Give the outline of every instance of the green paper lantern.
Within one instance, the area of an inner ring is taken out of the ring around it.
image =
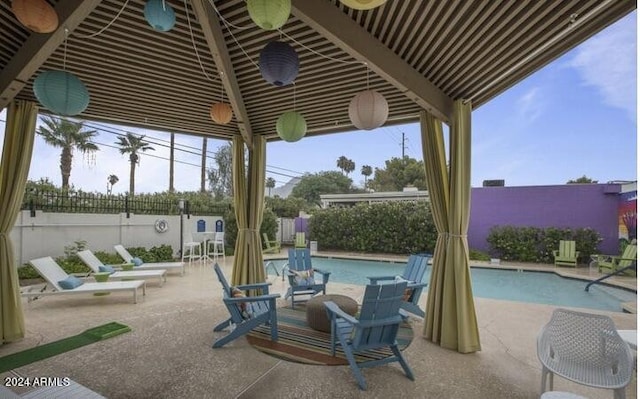
[[[64,116],[73,116],[82,113],[88,106],[90,97],[88,91],[82,81],[74,75],[68,72],[59,70],[46,71],[38,75],[33,84],[33,90],[36,97],[41,104],[48,109],[56,114]]]
[[[300,113],[294,111],[290,111],[282,114],[277,120],[276,129],[278,136],[283,140],[289,142],[295,142],[301,139],[306,134],[307,128],[306,122],[304,118]]]
[[[387,1],[385,0],[339,0],[348,7],[353,9],[362,10],[369,10],[377,7],[381,5]]]
[[[283,26],[287,21],[289,17],[291,9],[291,0],[247,0],[247,8],[249,15],[256,25],[265,30],[276,30]]]

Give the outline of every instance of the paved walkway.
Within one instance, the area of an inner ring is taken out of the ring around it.
[[[536,356],[536,335],[551,316],[553,306],[521,303],[477,298],[475,302],[480,331],[482,352],[464,355],[444,349],[422,338],[423,319],[412,318],[415,337],[405,353],[416,377],[414,382],[406,379],[397,364],[368,369],[364,371],[369,387],[367,392],[359,391],[348,366],[311,366],[282,361],[255,350],[242,337],[220,349],[211,349],[212,341],[225,333],[213,333],[212,327],[227,316],[221,301],[221,289],[210,266],[192,266],[185,276],[171,275],[161,289],[149,283],[146,299],[132,305],[129,294],[112,294],[106,297],[80,296],[45,297],[24,306],[27,336],[24,340],[0,347],[0,356],[79,333],[86,329],[115,320],[128,325],[133,331],[108,340],[80,348],[15,370],[18,375],[36,377],[69,377],[109,398],[349,398],[357,397],[388,398],[494,398],[532,399],[540,397],[540,364]],[[588,388],[557,378],[556,389],[573,392],[594,399],[610,399],[612,391]],[[619,329],[636,329],[636,314],[595,312],[610,315]],[[361,298],[363,287],[330,283],[327,291]],[[273,291],[284,294],[287,282],[272,276]],[[636,399],[637,382],[635,378],[627,390],[627,398]],[[232,257],[222,267],[226,275],[231,277]],[[592,271],[578,270],[578,274],[590,276]],[[421,306],[425,306],[427,296],[423,294]],[[278,306],[286,306],[287,302],[281,299]]]

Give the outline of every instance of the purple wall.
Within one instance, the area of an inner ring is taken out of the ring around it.
[[[470,222],[468,236],[470,248],[487,251],[489,246],[486,240],[491,227],[509,225],[514,226],[588,228],[597,230],[603,239],[598,248],[603,253],[618,254],[618,215],[620,184],[568,184],[549,186],[496,187],[472,188]]]

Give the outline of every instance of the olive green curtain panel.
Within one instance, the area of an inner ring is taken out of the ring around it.
[[[35,103],[24,101],[12,101],[8,108],[2,157],[0,164],[0,299],[0,331],[2,335],[1,344],[18,340],[24,337],[25,330],[17,270],[12,241],[9,234],[19,214],[31,161],[38,107]]]
[[[261,239],[259,235],[263,217],[265,180],[266,176],[266,141],[263,136],[255,137],[253,145],[249,150],[248,173],[245,169],[244,142],[240,137],[233,137],[233,179],[235,212],[238,228],[238,234],[236,242],[232,279],[232,284],[237,285],[264,282],[266,277],[263,263]]]
[[[439,344],[443,347],[463,353],[468,353],[481,350],[477,321],[470,277],[468,241],[467,237],[470,209],[471,125],[471,104],[458,99],[454,104],[454,111],[450,135],[450,171],[447,170],[442,123],[424,110],[420,114],[423,151],[431,207],[435,225],[438,232],[430,281],[425,324],[423,333],[425,338]]]

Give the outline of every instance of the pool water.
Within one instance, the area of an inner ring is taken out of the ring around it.
[[[471,268],[471,276],[474,296],[485,298],[572,307],[577,307],[622,312],[621,302],[635,302],[637,297],[635,293],[626,290],[600,285],[591,286],[588,292],[584,290],[587,281],[564,278],[553,273],[504,270],[505,269]],[[364,285],[368,283],[368,276],[400,275],[403,271],[405,264],[376,261],[368,261],[313,257],[313,267],[331,272],[330,281],[358,285]],[[274,260],[275,267],[280,271],[287,260]],[[429,282],[431,270],[429,265],[423,281]],[[268,268],[268,274],[275,275],[273,268]]]

